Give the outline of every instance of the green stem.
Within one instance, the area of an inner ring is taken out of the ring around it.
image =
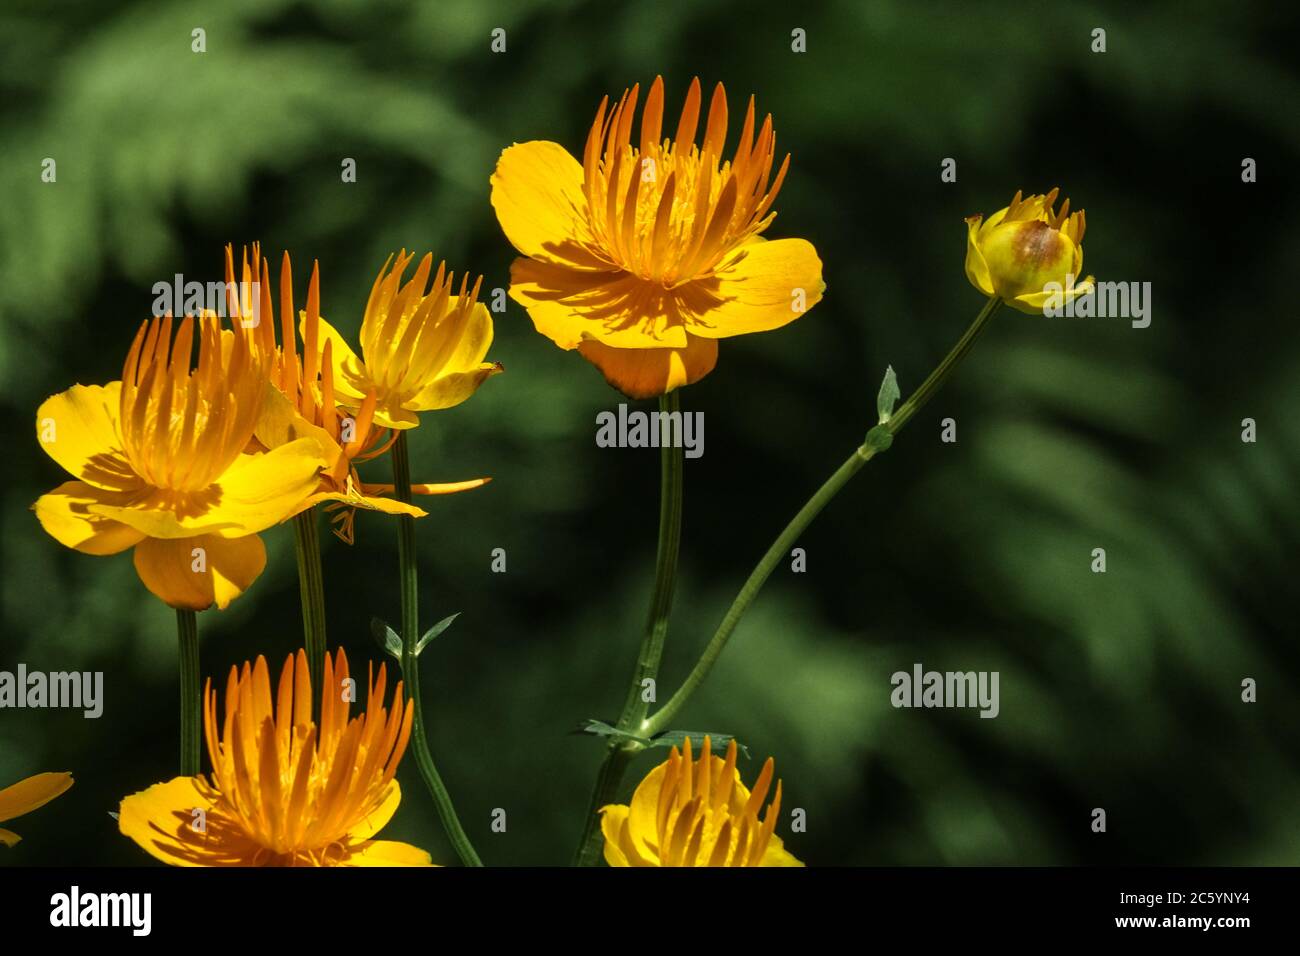
[[[324,590],[317,516],[317,510],[314,506],[294,516],[295,546],[299,580],[305,645],[313,695],[313,711],[318,714],[323,686],[324,661],[326,653],[326,620],[324,602]]]
[[[768,578],[813,520],[865,463],[876,455],[878,448],[865,443],[852,454],[804,505],[772,544],[748,577],[692,671],[666,704],[644,723],[641,736],[652,736],[665,730],[707,676],[724,649],[734,630]],[[1000,299],[991,297],[958,342],[933,372],[883,426],[894,436],[946,381],[967,353],[1002,303]]]
[[[176,613],[179,653],[180,703],[180,773],[184,776],[194,776],[200,773],[201,742],[202,738],[200,672],[197,620],[195,611],[177,608]]]
[[[683,450],[679,442],[675,447],[668,439],[670,426],[665,418],[661,444],[661,490],[658,539],[654,589],[636,665],[617,727],[621,730],[641,734],[650,702],[646,697],[646,680],[656,680],[663,653],[674,592],[681,533]],[[614,800],[629,762],[640,747],[635,744],[611,742],[602,761],[589,803],[582,833],[574,859],[574,865],[592,866],[600,859],[599,810]],[[660,412],[670,414],[681,412],[679,392],[674,391],[660,397]]]
[[[460,822],[451,799],[433,760],[428,743],[419,683],[418,657],[416,647],[419,639],[418,626],[418,578],[414,518],[408,515],[398,515],[401,598],[401,626],[402,648],[401,667],[408,697],[413,703],[413,726],[410,745],[423,779],[430,793],[445,831],[464,866],[479,867],[483,865]],[[395,497],[406,504],[411,502],[410,464],[405,430],[398,432],[392,451],[394,473]]]

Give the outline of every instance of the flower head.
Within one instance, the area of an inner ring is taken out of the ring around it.
[[[264,454],[248,451],[268,394],[265,366],[246,329],[222,330],[217,316],[206,314],[200,318],[184,317],[174,335],[171,315],[142,323],[123,367],[122,380],[103,386],[76,386],[45,401],[37,412],[37,435],[45,452],[77,478],[41,497],[33,507],[45,530],[62,544],[90,554],[109,555],[134,547],[134,564],[147,589],[173,607],[200,610],[214,603],[223,608],[251,584],[265,565],[265,551],[257,533],[290,516],[311,491],[323,462],[317,441],[303,438]],[[192,362],[195,333],[199,339],[197,366]]]
[[[986,295],[996,295],[1021,312],[1041,314],[1045,304],[1057,296],[1062,303],[1090,291],[1094,282],[1091,276],[1079,282],[1083,259],[1082,242],[1086,226],[1084,210],[1069,213],[1070,202],[1067,198],[1058,212],[1054,207],[1059,190],[1054,188],[1049,194],[1023,197],[1018,190],[1009,206],[993,214],[985,222],[980,214],[967,218],[968,234],[966,272],[970,283]],[[1044,289],[1054,283],[1058,290]]]
[[[305,437],[314,438],[322,448],[326,463],[315,492],[301,502],[298,512],[320,504],[331,513],[336,535],[350,544],[354,539],[354,522],[357,509],[424,517],[424,509],[386,497],[394,489],[391,484],[364,482],[356,465],[379,457],[393,444],[394,432],[376,423],[376,389],[368,389],[355,408],[349,408],[336,385],[338,374],[333,363],[333,343],[327,336],[322,347],[318,263],[314,263],[302,319],[304,350],[298,355],[291,260],[285,251],[280,272],[280,341],[276,341],[269,266],[255,241],[242,255],[242,282],[236,287],[232,246],[226,247],[226,281],[228,289],[259,289],[260,303],[232,299],[232,315],[237,319],[256,315],[256,346],[264,357],[273,389],[254,435],[268,449]],[[490,479],[482,478],[459,482],[413,485],[413,493],[446,494],[480,487]]]
[[[119,829],[158,860],[180,866],[357,866],[430,865],[428,854],[408,844],[370,839],[391,819],[400,802],[400,788],[393,776],[408,743],[413,717],[412,701],[402,705],[403,683],[396,684],[393,710],[385,709],[386,669],[381,665],[377,679],[371,678],[365,713],[349,720],[352,682],[343,650],[326,657],[320,723],[313,722],[311,685],[304,651],[286,661],[273,696],[268,668],[264,657],[229,673],[223,717],[218,716],[217,696],[209,681],[205,689],[205,734],[213,771],[210,777],[178,777],[125,798],[120,806]]]
[[[359,408],[369,394],[374,396],[374,420],[385,428],[408,429],[419,425],[418,412],[448,408],[467,400],[487,378],[504,370],[502,364],[483,361],[493,339],[493,324],[487,308],[477,301],[482,280],[480,276],[470,287],[468,274],[462,275],[458,288],[453,274],[441,262],[429,287],[433,256],[425,254],[409,281],[401,280],[414,256],[404,250],[387,261],[374,282],[366,307],[361,330],[361,356],[355,354],[342,336],[328,322],[308,312],[302,322],[305,356],[314,359],[318,347],[322,352],[321,364],[332,368],[336,393],[343,402]]]
[[[656,77],[642,111],[639,138],[632,137],[640,86],[627,90],[612,109],[606,97],[599,107],[580,163],[559,144],[537,140],[505,149],[492,176],[492,202],[505,235],[525,257],[513,263],[510,296],[526,307],[537,330],[565,349],[576,349],[600,369],[610,384],[632,397],[651,397],[699,380],[715,367],[718,339],[782,327],[816,304],[825,288],[815,248],[800,238],[765,241],[761,235],[775,217],[772,207],[790,162],[787,154],[774,175],[775,137],[770,114],[757,129],[752,96],[732,159],[722,158],[728,123],[726,94],[720,83],[712,95],[702,141],[696,142],[702,101],[699,80],[692,81],[674,137],[663,136],[664,84]]]
[[[27,778],[0,790],[0,824],[33,811],[49,802],[69,789],[73,783],[72,774],[65,772],[44,772]],[[22,839],[19,835],[0,827],[0,845],[12,847]]]
[[[653,769],[636,788],[630,806],[610,805],[601,809],[606,861],[611,866],[713,867],[803,866],[788,852],[774,832],[780,809],[782,784],[778,779],[774,796],[760,820],[760,812],[773,778],[774,761],[767,759],[752,792],[745,787],[736,768],[737,746],[734,738],[729,744],[725,760],[712,755],[710,738],[706,737],[698,761],[693,760],[689,736],[680,752],[674,747],[668,760]]]

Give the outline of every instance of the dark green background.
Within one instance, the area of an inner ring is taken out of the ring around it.
[[[680,725],[739,734],[758,760],[770,753],[809,829],[787,842],[809,864],[1295,863],[1300,852],[1295,553],[1300,536],[1300,336],[1296,322],[1298,79],[1287,62],[1285,4],[827,3],[724,2],[236,3],[8,4],[0,17],[0,371],[4,448],[0,668],[104,670],[107,709],[97,722],[66,712],[0,711],[0,785],[40,770],[73,770],[73,791],[12,827],[26,838],[0,864],[149,862],[106,816],[123,796],[174,775],[178,742],[173,615],[140,586],[127,555],[100,559],[66,551],[42,533],[28,506],[65,477],[32,436],[38,402],[72,384],[113,380],[157,280],[219,277],[223,244],[260,239],[274,260],[289,248],[303,289],[312,257],[321,261],[324,314],[354,336],[373,273],[395,248],[426,249],[503,287],[513,255],[489,205],[488,177],[502,147],[547,138],[579,152],[600,96],[663,73],[673,116],[691,77],[726,82],[734,115],[753,91],[794,159],[769,236],[808,238],[825,261],[826,299],[785,330],[724,341],[716,371],[682,398],[706,417],[706,455],[687,464],[682,572],[660,694],[677,685],[769,540],[874,422],[874,394],[887,363],[909,393],[942,356],[981,304],[963,276],[964,217],[1057,185],[1088,213],[1087,272],[1154,285],[1151,328],[1111,319],[1049,320],[1003,311],[952,382],[806,533],[807,574],[780,567]],[[596,448],[595,415],[620,401],[590,365],[546,341],[512,302],[490,355],[508,369],[460,408],[429,415],[412,439],[417,481],[495,476],[488,489],[434,501],[419,528],[424,623],[458,610],[463,616],[424,656],[434,749],[471,835],[489,865],[567,861],[602,748],[569,732],[583,717],[613,718],[630,672],[649,590],[657,507],[657,453]],[[269,569],[231,610],[200,615],[205,676],[262,652],[278,663],[301,639],[291,532],[268,532]],[[360,665],[377,657],[366,622],[398,615],[393,521],[362,513],[354,548],[325,538],[330,635]],[[1002,715],[891,709],[889,674],[919,661],[931,669],[1000,671]],[[409,758],[402,809],[385,833],[453,861]],[[1259,681],[1259,703],[1240,702],[1241,678]],[[959,442],[941,444],[939,421],[957,419]],[[508,550],[508,574],[489,573],[494,547]],[[190,29],[207,29],[207,54],[190,53]],[[39,182],[42,158],[58,160],[57,184]],[[1090,832],[1091,808],[1108,810],[1108,833]],[[1107,549],[1108,573],[1089,572],[1092,548]],[[940,183],[942,158],[958,159],[958,182]],[[508,30],[508,53],[488,51],[494,27]],[[340,183],[342,158],[357,159],[357,184]],[[807,30],[808,53],[790,52],[791,28]],[[1245,156],[1258,160],[1259,183],[1240,182]],[[1258,420],[1258,443],[1239,441],[1245,416]],[[1107,29],[1108,52],[1090,52],[1092,28]],[[507,810],[507,833],[489,832],[492,809]]]

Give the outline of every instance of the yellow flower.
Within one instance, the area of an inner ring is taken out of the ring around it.
[[[772,180],[775,140],[770,114],[755,135],[755,104],[752,96],[733,159],[721,159],[727,128],[727,102],[721,83],[714,90],[701,145],[695,144],[702,96],[698,79],[692,82],[674,138],[660,136],[664,107],[663,78],[656,78],[645,101],[638,142],[630,139],[640,86],[633,86],[610,111],[608,97],[601,102],[580,163],[557,143],[536,140],[504,150],[492,178],[491,200],[505,235],[524,257],[513,264],[510,296],[526,308],[537,330],[565,350],[575,349],[600,369],[609,383],[633,398],[653,397],[701,379],[716,365],[717,339],[783,327],[819,301],[824,290],[821,263],[812,245],[801,239],[764,240],[761,236],[776,214],[770,211],[789,164],[788,154]]]
[[[323,450],[325,465],[315,492],[301,502],[295,514],[321,503],[332,515],[336,536],[352,544],[355,513],[357,508],[420,517],[428,513],[417,507],[382,496],[392,493],[393,484],[363,482],[355,465],[379,457],[391,446],[394,435],[388,428],[376,426],[376,389],[367,389],[354,413],[348,410],[336,385],[338,375],[332,361],[334,345],[328,337],[320,349],[319,267],[314,263],[302,319],[305,349],[299,357],[295,332],[291,260],[284,252],[280,276],[280,343],[276,342],[269,265],[256,242],[242,254],[241,284],[236,287],[232,246],[226,246],[226,288],[260,292],[259,304],[232,298],[232,315],[238,320],[256,315],[256,344],[265,359],[270,381],[275,388],[269,397],[254,435],[268,449],[305,437],[314,438]],[[482,478],[453,483],[412,485],[412,492],[420,494],[446,494],[478,488],[491,479]]]
[[[774,761],[767,759],[752,793],[745,787],[736,768],[737,747],[733,738],[728,748],[725,761],[711,754],[711,740],[706,736],[698,762],[693,762],[689,737],[681,754],[674,746],[669,759],[652,770],[635,790],[630,806],[612,805],[601,808],[605,859],[610,866],[712,867],[725,866],[803,866],[788,852],[774,832],[781,804],[781,784],[778,779],[775,794],[760,822],[759,813],[773,778]]]
[[[72,786],[74,780],[69,772],[47,772],[34,775],[0,790],[0,822],[5,822],[33,811],[59,796]],[[19,835],[0,827],[0,845],[12,847],[22,839]]]
[[[44,529],[60,543],[92,555],[114,554],[133,547],[135,568],[148,590],[173,607],[200,610],[214,604],[222,609],[252,584],[265,565],[265,549],[256,534],[290,516],[317,484],[317,473],[324,463],[315,439],[296,441],[267,453],[247,453],[269,389],[264,368],[244,329],[223,332],[216,317],[210,314],[182,319],[174,342],[172,316],[144,321],[124,363],[122,379],[103,387],[78,385],[45,401],[37,412],[37,435],[46,453],[77,478],[41,497],[33,507]],[[197,367],[190,367],[196,323],[200,341]]]
[[[1021,312],[1042,314],[1044,305],[1053,300],[1062,304],[1090,291],[1093,285],[1093,276],[1080,280],[1083,260],[1082,242],[1086,226],[1084,210],[1069,213],[1069,199],[1065,200],[1058,214],[1054,208],[1059,189],[1054,189],[1046,195],[1034,195],[1024,198],[1018,190],[1009,206],[995,213],[985,222],[980,214],[967,218],[968,240],[965,268],[969,282],[987,296],[996,295]],[[1053,282],[1060,287],[1055,290],[1044,288]]]
[[[343,650],[332,659],[326,655],[320,726],[311,719],[312,695],[305,651],[287,659],[274,695],[265,658],[229,672],[223,718],[218,719],[216,694],[209,679],[205,688],[205,735],[213,770],[210,781],[202,776],[178,777],[123,799],[119,816],[119,830],[157,859],[178,866],[430,866],[430,855],[408,844],[370,839],[391,819],[400,802],[400,788],[393,776],[409,740],[413,716],[412,702],[385,710],[386,670],[381,664],[377,680],[371,679],[365,714],[348,720],[352,684]],[[403,687],[399,681],[393,702],[402,701]]]
[[[306,358],[314,361],[320,348],[322,365],[332,368],[335,392],[343,403],[358,409],[369,394],[374,394],[374,421],[388,429],[409,429],[419,425],[418,412],[449,408],[467,400],[487,378],[504,370],[502,364],[483,361],[493,339],[493,324],[487,308],[477,301],[482,277],[470,288],[465,274],[456,292],[454,278],[440,262],[432,287],[425,293],[432,267],[432,255],[425,254],[410,281],[400,282],[414,255],[401,251],[394,262],[391,256],[375,279],[365,310],[360,336],[362,353],[359,358],[331,324],[308,311],[301,328]]]

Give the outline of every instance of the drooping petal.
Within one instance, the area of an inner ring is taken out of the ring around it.
[[[1093,291],[1095,282],[1093,276],[1089,276],[1068,289],[1063,289],[1059,294],[1054,292],[1041,292],[1027,293],[1007,301],[1010,306],[1024,313],[1042,315],[1045,305],[1054,297],[1059,295],[1059,301],[1062,308],[1065,304]]]
[[[145,538],[142,532],[118,521],[90,511],[90,507],[104,504],[120,506],[130,499],[131,495],[121,492],[109,491],[81,481],[69,481],[38,499],[32,507],[44,530],[63,545],[88,554],[105,555],[120,553]]]
[[[68,790],[73,784],[72,774],[65,772],[45,772],[28,777],[0,790],[0,822],[11,820],[39,808]]]
[[[253,583],[265,567],[266,557],[264,545],[257,535],[231,539],[209,534],[188,538],[147,538],[135,546],[134,557],[135,568],[145,586],[156,596],[172,607],[194,610],[202,610],[215,604],[222,610]]]
[[[612,348],[596,340],[585,341],[578,347],[581,355],[599,368],[608,383],[629,397],[636,399],[656,397],[682,386],[695,383],[713,370],[716,363],[718,349],[717,340],[688,335],[686,348],[642,349]]]
[[[190,867],[213,866],[253,866],[262,854],[259,847],[219,812],[214,799],[215,793],[198,777],[177,777],[122,799],[119,811],[119,830],[155,858],[170,865]]]
[[[405,402],[406,406],[415,411],[427,411],[449,408],[464,402],[490,377],[504,371],[501,363],[482,363],[472,370],[448,373],[432,381]],[[377,407],[375,420],[384,427],[402,428],[401,424],[388,424],[383,420]]]
[[[45,400],[37,411],[36,426],[37,436],[43,450],[72,475],[96,487],[113,490],[131,490],[141,486],[141,480],[131,468],[123,450],[118,424],[121,395],[121,381],[102,386],[75,386]]]
[[[234,531],[224,527],[219,533],[230,538],[261,531],[298,513],[305,499],[316,489],[319,473],[326,463],[320,444],[313,438],[303,438],[275,448],[264,454],[242,455],[219,479],[220,498],[209,512],[214,517],[227,519]]]
[[[742,246],[737,255],[722,265],[711,279],[696,281],[719,301],[706,311],[692,316],[687,327],[692,334],[710,338],[721,338],[779,328],[798,318],[820,300],[825,289],[822,277],[822,264],[813,246],[803,239],[784,239],[768,241],[759,239]]]

